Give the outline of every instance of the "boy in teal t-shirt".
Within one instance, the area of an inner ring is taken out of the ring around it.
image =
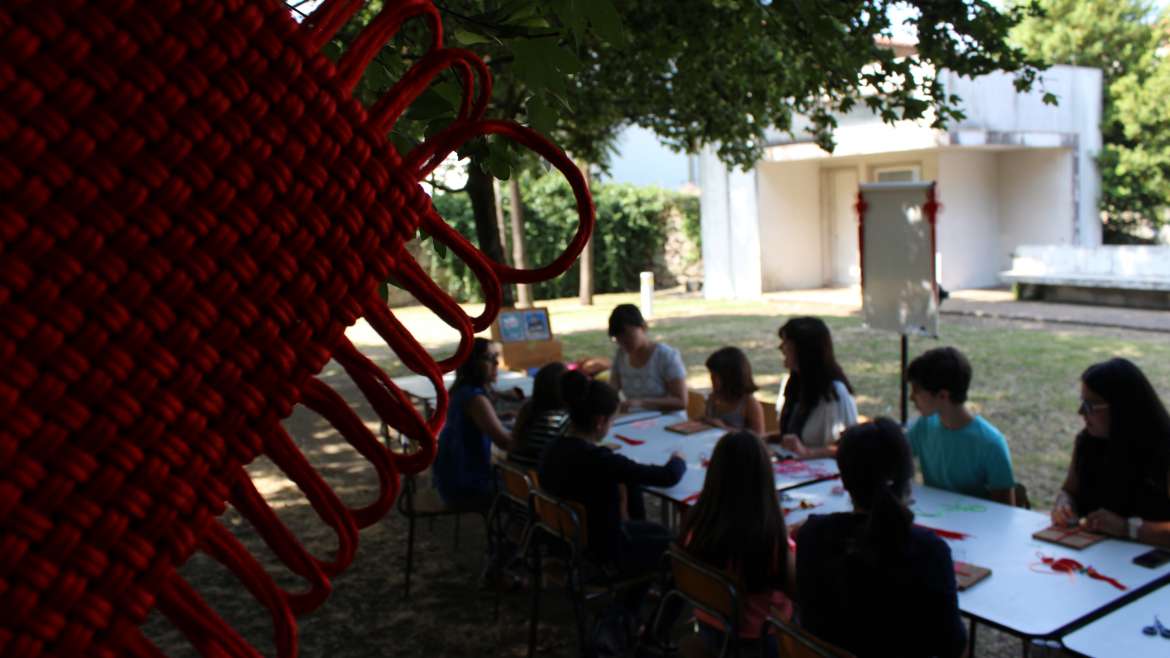
[[[943,347],[927,351],[912,361],[908,370],[912,399],[921,416],[909,428],[907,436],[914,455],[920,460],[925,485],[1014,505],[1014,482],[1010,453],[1004,436],[984,418],[970,414],[965,405],[972,374],[968,360],[955,348]]]

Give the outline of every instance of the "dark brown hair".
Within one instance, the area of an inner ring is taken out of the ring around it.
[[[723,435],[714,449],[700,496],[686,517],[681,533],[689,552],[704,562],[720,569],[731,568],[749,592],[784,588],[786,573],[787,532],[776,494],[770,456],[762,441],[752,432],[738,431]]]
[[[714,393],[727,400],[737,400],[758,390],[758,386],[754,382],[750,363],[745,354],[739,349],[735,347],[723,347],[709,356],[705,364],[709,371],[719,377],[720,389]]]

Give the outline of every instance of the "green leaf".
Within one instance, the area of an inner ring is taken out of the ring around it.
[[[603,39],[613,44],[623,45],[626,41],[621,18],[614,6],[612,0],[585,0],[581,6],[593,30]]]
[[[528,125],[536,131],[546,134],[550,133],[556,126],[557,115],[541,96],[533,96],[529,101],[526,108],[527,112]]]
[[[487,34],[479,33],[464,29],[456,29],[453,36],[458,43],[465,46],[478,44],[491,43],[500,43],[498,39]]]

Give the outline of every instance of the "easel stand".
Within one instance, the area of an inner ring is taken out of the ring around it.
[[[908,363],[908,336],[904,333],[900,335],[901,354],[900,359],[900,414],[901,424],[905,427],[908,420],[908,381],[907,377]]]

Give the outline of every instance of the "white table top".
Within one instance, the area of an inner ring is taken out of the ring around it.
[[[617,452],[643,464],[665,464],[674,451],[682,453],[687,461],[687,470],[680,482],[669,488],[648,488],[648,490],[678,502],[686,502],[702,490],[706,474],[705,462],[709,460],[716,443],[727,431],[715,428],[687,436],[669,431],[664,427],[686,420],[683,411],[615,426],[605,440],[606,445],[616,446]],[[835,460],[823,459],[800,462],[783,462],[775,476],[777,491],[798,486],[838,473]],[[619,435],[646,442],[640,445],[629,445],[614,436]]]
[[[1170,624],[1170,584],[1166,584],[1065,636],[1062,641],[1068,649],[1087,656],[1124,656],[1128,658],[1163,657],[1170,655],[1170,639],[1163,638],[1159,635],[1150,636],[1142,633],[1144,627],[1153,625],[1155,616],[1165,625]]]
[[[433,403],[437,399],[437,394],[431,381],[423,375],[410,375],[392,378],[392,381],[402,390],[413,397]],[[514,387],[519,387],[527,398],[532,395],[533,379],[523,373],[508,371],[499,371],[494,388],[500,392]],[[450,372],[445,374],[443,378],[444,386],[449,389],[450,385],[454,382],[455,373]]]
[[[960,609],[967,614],[1003,627],[1023,636],[1046,637],[1137,589],[1170,574],[1170,564],[1152,570],[1132,563],[1132,558],[1149,550],[1148,546],[1110,538],[1080,551],[1032,539],[1031,534],[1050,526],[1049,515],[917,485],[913,490],[915,524],[969,534],[965,540],[947,540],[953,559],[992,569],[991,576],[959,594]],[[786,515],[787,524],[794,525],[813,515],[852,510],[849,494],[832,492],[841,482],[828,480],[785,492],[797,505],[802,497],[819,506],[809,510],[795,510]],[[1122,591],[1107,583],[1084,575],[1054,574],[1042,564],[1039,554],[1056,558],[1069,558],[1118,580],[1129,589]],[[1170,641],[1166,641],[1163,655],[1170,655]],[[792,507],[794,502],[782,502],[782,507]],[[1170,622],[1170,608],[1165,621]]]

